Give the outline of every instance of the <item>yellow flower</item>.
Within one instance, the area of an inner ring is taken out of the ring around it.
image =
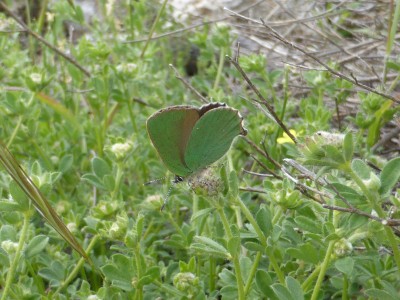
[[[294,141],[284,132],[282,137],[280,137],[277,139],[277,143],[280,144],[289,143],[293,143],[294,145]],[[295,130],[291,129],[292,130],[289,130],[291,134],[295,137],[297,137],[297,134]]]

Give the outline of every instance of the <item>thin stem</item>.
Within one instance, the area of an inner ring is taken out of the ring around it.
[[[239,259],[237,253],[235,253],[232,257],[237,282],[238,294],[238,299],[241,300],[247,299],[245,297],[245,295],[243,281],[241,273],[241,271]],[[231,230],[223,208],[218,206],[217,210],[224,227],[226,233],[229,240],[233,238],[233,235]]]
[[[29,35],[28,40],[29,55],[31,59],[33,64],[35,64],[35,60],[36,56],[35,55],[34,42],[31,35],[30,37]],[[25,12],[26,16],[27,26],[30,27],[32,26],[31,19],[31,14],[30,5],[28,0],[25,0]]]
[[[169,64],[169,67],[174,70],[175,76],[178,80],[179,80],[193,93],[204,103],[209,103],[209,101],[198,91],[184,78],[180,75],[177,69],[171,64]]]
[[[12,262],[9,270],[7,273],[6,283],[5,284],[1,300],[9,299],[8,298],[8,294],[10,290],[11,285],[15,275],[15,272],[19,262],[22,250],[26,240],[28,231],[31,212],[29,209],[28,211],[24,212],[23,217],[23,226],[22,228],[20,237],[13,261]]]
[[[349,282],[347,277],[346,274],[343,274],[343,283],[342,296],[342,300],[347,300],[349,299],[348,292],[348,286]]]
[[[261,261],[262,254],[261,252],[257,252],[256,256],[253,263],[251,270],[244,289],[245,295],[247,296],[250,290],[254,278],[259,265],[260,259]]]
[[[140,56],[141,60],[143,58],[149,43],[153,35],[157,24],[159,20],[161,15],[163,12],[168,1],[169,0],[164,0],[164,1],[161,8],[160,9],[153,24],[152,25],[151,29],[144,47],[143,46],[142,52]]]
[[[128,111],[130,119],[133,129],[135,133],[138,133],[138,131],[134,115],[132,107],[131,100],[129,99],[128,98],[127,103]]]
[[[275,208],[274,215],[271,222],[273,226],[274,225],[275,225],[278,221],[282,215],[283,211],[283,210],[281,206],[276,206]]]
[[[85,258],[81,257],[80,259],[74,268],[70,273],[69,275],[55,292],[52,297],[54,298],[65,288],[69,285],[72,280],[76,277],[78,273],[82,268],[86,260]],[[99,239],[100,239],[100,235],[95,235],[91,240],[88,246],[84,252],[89,253],[93,248],[96,244]]]
[[[48,0],[43,0],[41,5],[41,9],[39,18],[37,24],[37,30],[39,33],[42,32],[43,26],[44,26],[44,22],[46,17],[47,6],[48,4]]]
[[[311,285],[314,280],[318,275],[320,271],[321,267],[321,265],[318,265],[305,281],[303,283],[301,286],[303,291],[306,293],[310,288]]]
[[[181,226],[177,223],[175,218],[174,218],[170,212],[168,212],[168,218],[171,223],[177,232],[183,237],[187,236],[183,233]]]
[[[123,172],[123,161],[119,161],[117,164],[117,172],[115,178],[115,186],[113,191],[111,195],[112,195],[112,199],[117,199],[120,188]]]
[[[386,50],[384,62],[383,81],[383,83],[385,83],[387,78],[387,66],[391,52],[392,52],[394,41],[397,29],[397,24],[399,23],[400,15],[400,1],[398,0],[396,2],[396,7],[394,13],[393,12],[393,3],[392,3],[390,11],[391,13],[389,19],[389,35],[387,39]]]
[[[209,261],[209,289],[210,293],[215,290],[216,276],[216,263],[215,258],[210,256]]]
[[[261,244],[268,249],[267,246],[267,241],[261,229],[258,225],[256,221],[251,213],[247,207],[239,197],[237,199],[237,203],[238,203],[242,211],[247,219],[253,227],[260,240]],[[266,250],[270,261],[273,268],[278,277],[279,280],[281,284],[285,285],[285,277],[277,262],[277,260],[274,255],[272,251]]]
[[[217,89],[221,78],[222,72],[223,67],[224,63],[225,50],[223,47],[220,51],[219,64],[218,66],[216,78],[214,84],[213,89],[214,93]]]
[[[134,247],[134,251],[136,266],[138,280],[140,280],[142,278],[144,271],[143,273],[142,263],[141,265],[140,247],[140,243],[136,243],[138,244]],[[142,300],[143,298],[143,285],[142,285],[138,287],[137,286],[135,293],[135,299]]]
[[[330,258],[334,249],[334,244],[335,246],[336,241],[330,241],[325,256],[324,261],[322,262],[320,271],[318,275],[317,281],[314,288],[311,298],[311,300],[315,300],[318,299],[318,295],[327,270],[330,262]]]
[[[355,173],[353,171],[350,167],[347,167],[346,170],[355,182],[360,188],[380,218],[385,218],[385,213],[380,205],[377,200],[378,196],[371,192],[363,182],[361,178]],[[400,251],[397,243],[396,238],[391,228],[382,225],[384,229],[389,242],[392,248],[393,254],[396,264],[398,268],[398,272],[400,272]]]
[[[239,63],[232,59],[231,57],[227,56],[227,57],[231,63],[232,63],[242,76],[249,86],[258,97],[263,105],[267,108],[268,112],[269,112],[276,122],[285,132],[291,139],[294,143],[297,143],[296,137],[292,134],[276,113],[272,105],[268,103],[268,101],[263,97],[261,93],[255,86],[239,64]]]
[[[11,145],[19,130],[21,126],[22,122],[22,117],[21,115],[18,119],[17,125],[15,127],[9,139],[9,141],[8,141],[6,146],[9,148]]]

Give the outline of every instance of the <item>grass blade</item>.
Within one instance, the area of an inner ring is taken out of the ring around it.
[[[6,170],[24,192],[31,200],[37,210],[54,229],[62,236],[64,240],[84,258],[89,259],[86,253],[69,230],[43,195],[30,178],[20,166],[17,161],[4,144],[0,141],[0,161]]]

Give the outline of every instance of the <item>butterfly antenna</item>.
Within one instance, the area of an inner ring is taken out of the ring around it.
[[[158,183],[164,180],[166,178],[164,177],[160,177],[162,178],[158,178],[144,183],[144,185],[150,185],[156,183]]]
[[[184,178],[180,176],[176,175],[175,176],[175,177],[173,181],[172,180],[172,185],[169,189],[164,199],[163,205],[162,206],[160,210],[162,211],[166,205],[173,188],[175,187],[175,185],[184,181]]]

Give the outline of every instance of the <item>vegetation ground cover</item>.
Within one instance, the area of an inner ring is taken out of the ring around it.
[[[400,13],[400,2],[391,2],[391,6],[377,2],[307,2],[301,9],[267,1],[249,2],[234,10],[224,10],[223,15],[191,26],[173,17],[173,8],[165,1],[96,1],[96,15],[88,20],[81,6],[73,1],[41,1],[39,5],[15,6],[13,1],[0,1],[0,115],[0,160],[5,168],[0,174],[0,283],[2,299],[189,299],[398,299],[400,287],[399,121],[397,24]],[[239,137],[223,159],[189,180],[192,188],[183,183],[173,186],[165,209],[160,210],[174,174],[168,174],[146,133],[146,120],[153,112],[168,106],[181,104],[199,106],[205,102],[223,102],[241,112],[248,135]],[[217,183],[218,193],[211,193],[195,182]],[[144,185],[149,181],[166,175],[165,184]],[[66,226],[62,225],[44,201],[49,202]]]

